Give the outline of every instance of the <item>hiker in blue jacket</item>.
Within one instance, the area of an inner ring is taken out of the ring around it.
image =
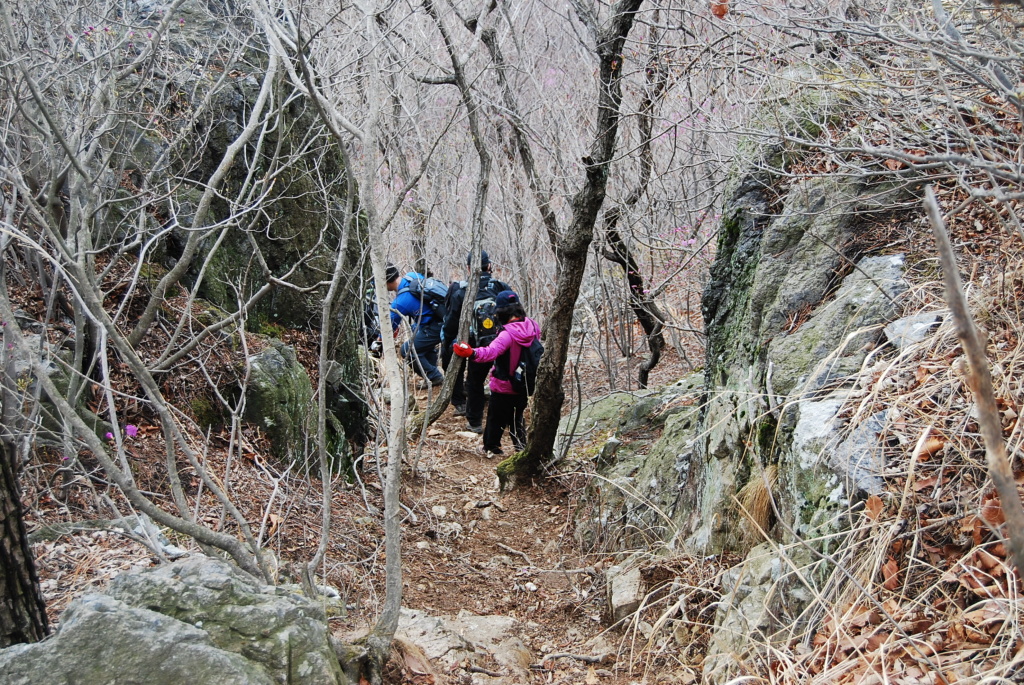
[[[503,454],[500,444],[506,426],[517,450],[524,450],[526,442],[525,413],[529,397],[516,392],[510,379],[510,372],[517,367],[524,348],[528,348],[541,335],[540,326],[527,316],[515,291],[507,290],[498,294],[496,301],[496,314],[503,329],[489,345],[475,349],[464,341],[453,344],[454,354],[478,362],[494,362],[490,383],[491,394],[483,436],[484,451],[489,454]]]
[[[388,290],[398,293],[391,305],[390,315],[393,332],[397,332],[402,322],[403,317],[408,320],[413,330],[413,338],[403,343],[400,349],[401,356],[411,363],[416,373],[424,377],[421,387],[442,385],[443,375],[437,366],[439,345],[443,320],[441,316],[435,315],[428,303],[408,289],[412,279],[424,279],[423,275],[412,271],[401,277],[397,268],[389,264],[386,273]]]

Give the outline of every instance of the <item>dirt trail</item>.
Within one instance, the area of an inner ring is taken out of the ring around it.
[[[489,458],[482,450],[481,437],[465,430],[466,422],[449,408],[441,419],[430,428],[418,460],[418,476],[403,483],[403,502],[413,510],[417,521],[406,519],[403,538],[404,606],[438,615],[457,615],[462,609],[480,615],[503,615],[517,619],[523,631],[519,636],[533,655],[533,664],[540,664],[548,653],[592,654],[586,640],[602,632],[603,584],[599,579],[602,560],[582,556],[573,535],[572,513],[575,505],[572,494],[554,480],[500,494],[494,470],[500,457]],[[546,662],[551,670],[533,669],[535,682],[581,683],[598,673],[602,683],[618,682],[604,666],[589,667],[585,663],[563,658]],[[507,455],[512,446],[506,433],[503,445]]]

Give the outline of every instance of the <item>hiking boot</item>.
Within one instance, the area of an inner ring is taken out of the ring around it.
[[[490,458],[495,455],[502,455],[504,454],[503,450],[499,447],[484,447],[485,457]]]
[[[460,404],[455,404],[454,409],[453,416],[458,417],[465,416],[466,410],[466,406],[464,402]]]
[[[478,425],[470,424],[472,423],[467,423],[467,430],[474,433],[479,434],[483,434],[483,428],[482,424]]]
[[[443,379],[444,378],[432,381],[422,380],[418,381],[417,386],[416,386],[418,390],[423,390],[427,389],[431,387],[436,387],[442,385]]]

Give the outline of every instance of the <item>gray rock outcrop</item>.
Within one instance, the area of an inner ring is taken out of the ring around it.
[[[780,629],[784,641],[800,634],[800,628],[805,625],[806,617],[800,616],[800,610],[811,598],[797,568],[806,565],[807,552],[792,551],[792,557],[803,563],[791,565],[785,562],[770,545],[764,544],[752,549],[744,562],[726,572],[722,581],[723,596],[716,614],[715,628],[704,665],[704,682],[710,685],[722,685],[744,674],[743,663],[756,655],[763,646],[780,639]]]
[[[164,683],[168,685],[217,682],[233,685],[271,685],[276,682],[261,667],[215,645],[206,631],[157,612],[131,606],[105,595],[86,595],[72,604],[64,614],[58,631],[47,641],[28,645],[20,645],[0,651],[0,680],[8,685],[29,685],[87,683],[91,685]]]
[[[900,314],[899,297],[908,287],[902,277],[903,259],[898,255],[856,257],[834,248],[851,242],[860,229],[851,212],[830,211],[832,205],[867,206],[877,201],[877,193],[855,181],[820,179],[792,191],[779,215],[767,219],[765,187],[752,176],[740,186],[723,220],[721,245],[704,302],[708,341],[706,370],[676,384],[637,395],[615,394],[595,402],[564,422],[564,433],[575,422],[578,434],[591,441],[601,437],[594,459],[602,478],[592,484],[578,520],[583,542],[627,549],[648,539],[662,539],[681,551],[696,554],[746,550],[755,538],[743,512],[745,498],[759,499],[758,490],[769,471],[775,507],[764,510],[769,519],[781,514],[785,529],[804,535],[826,532],[836,511],[858,495],[878,491],[882,465],[870,439],[879,432],[863,428],[846,437],[845,420],[838,418],[850,381],[883,338],[882,327]]]
[[[599,475],[588,489],[576,517],[581,541],[600,550],[626,551],[658,539],[666,551],[697,555],[732,553],[751,554],[722,581],[726,595],[717,606],[716,631],[703,675],[709,683],[743,674],[743,661],[787,631],[787,621],[799,615],[813,595],[814,574],[793,575],[789,564],[799,555],[812,565],[814,551],[836,544],[849,522],[848,509],[855,500],[883,491],[886,468],[882,444],[886,412],[859,414],[851,425],[848,404],[866,364],[923,340],[939,318],[934,314],[900,320],[908,287],[902,254],[871,254],[870,227],[880,219],[893,220],[908,190],[878,185],[865,176],[822,175],[794,180],[784,171],[798,153],[766,138],[740,144],[746,166],[734,176],[724,202],[716,256],[702,302],[707,344],[703,377],[686,379],[687,407],[666,413],[663,408],[678,405],[679,391],[673,386],[650,390],[637,397],[619,395],[600,400],[580,413],[579,426],[587,432],[587,448],[574,456],[591,460]],[[767,534],[775,543],[750,551]],[[562,425],[567,435],[574,416]],[[797,108],[800,117],[814,109]]]
[[[149,570],[117,576],[104,594],[91,594],[74,601],[65,613],[55,634],[43,642],[0,650],[0,682],[16,685],[60,685],[65,683],[193,685],[197,683],[332,685],[351,682],[343,671],[330,639],[323,610],[314,602],[280,588],[262,585],[224,561],[199,556]]]
[[[529,667],[533,660],[532,655],[520,638],[521,626],[516,619],[505,616],[480,616],[463,610],[456,617],[443,617],[430,615],[422,611],[402,609],[396,638],[410,642],[420,648],[427,657],[436,663],[449,667],[462,660],[477,661],[489,656],[497,662],[507,674],[487,680],[497,685],[527,682],[530,677]]]

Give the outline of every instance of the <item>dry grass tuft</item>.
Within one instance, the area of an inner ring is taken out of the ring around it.
[[[765,532],[769,530],[774,515],[773,500],[773,495],[778,483],[778,470],[777,465],[771,464],[758,473],[753,474],[750,481],[741,489],[737,495],[741,511],[746,522],[745,536],[752,542],[757,542],[763,539]]]

